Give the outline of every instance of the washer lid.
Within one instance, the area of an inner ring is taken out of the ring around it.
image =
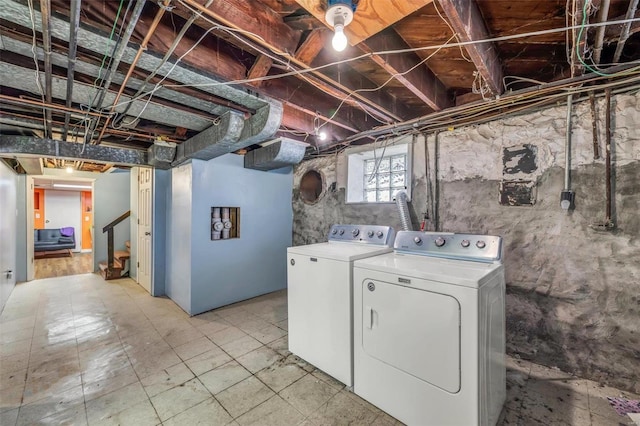
[[[323,258],[342,261],[352,261],[391,252],[392,248],[386,246],[341,242],[328,242],[287,248],[287,254],[295,254]]]
[[[477,262],[446,259],[394,252],[385,254],[369,259],[364,259],[354,262],[354,268],[358,268],[389,273],[402,277],[408,277],[439,282],[467,287],[478,288],[498,274],[504,273],[502,264],[490,264]],[[412,283],[408,286],[420,286]]]

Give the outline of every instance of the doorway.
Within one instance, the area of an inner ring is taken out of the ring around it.
[[[28,279],[39,279],[80,274],[93,272],[93,182],[88,180],[50,177],[33,177],[28,183],[31,194],[27,199],[34,204],[30,218],[33,242],[29,253],[28,270]]]

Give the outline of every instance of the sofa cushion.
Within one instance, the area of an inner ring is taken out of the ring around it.
[[[38,240],[43,241],[47,241],[52,240],[57,242],[60,237],[61,237],[60,230],[58,229],[39,229],[38,232],[39,236]]]

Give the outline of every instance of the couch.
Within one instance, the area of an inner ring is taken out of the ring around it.
[[[37,252],[70,249],[74,249],[76,244],[73,230],[70,232],[70,236],[66,236],[62,234],[60,229],[34,229],[34,251]]]

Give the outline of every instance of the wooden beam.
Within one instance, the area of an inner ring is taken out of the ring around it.
[[[267,56],[263,55],[259,55],[252,66],[247,75],[247,79],[253,79],[263,77],[267,75],[273,63],[273,60]],[[259,81],[249,82],[249,84],[255,87],[261,86],[263,82],[258,80]]]
[[[329,28],[319,28],[311,31],[309,35],[296,51],[295,58],[309,66],[326,45],[331,34]]]
[[[303,70],[310,67],[295,56],[295,52],[291,52],[292,40],[286,40],[287,44],[283,46],[281,37],[271,37],[263,36],[263,32],[268,32],[262,24],[257,27],[245,18],[245,14],[253,10],[253,5],[262,4],[256,0],[248,1],[232,0],[228,2],[217,0],[207,9],[200,3],[205,0],[181,0],[181,2],[224,24],[240,30],[251,32],[246,35],[250,42],[262,49],[266,48],[279,55],[290,64],[290,68],[294,70]],[[353,94],[354,88],[348,88],[329,78],[319,71],[313,71],[298,78],[318,88],[323,92],[341,101],[346,99],[345,103],[363,108],[372,115],[385,122],[401,121],[402,117],[394,115],[387,106],[374,104],[365,97],[358,93]],[[295,34],[296,47],[301,33],[292,29],[271,9],[267,8],[271,12],[270,16],[275,15],[278,19],[271,19],[267,28],[277,34],[283,34],[288,31],[279,27],[286,27],[292,38]],[[234,19],[234,15],[230,13],[234,7],[238,9],[239,19]],[[202,20],[197,20],[196,25],[209,28],[210,24],[203,26]],[[260,21],[262,12],[258,13],[252,20]],[[220,9],[214,8],[220,2],[225,6]],[[259,12],[267,6],[255,6]],[[347,97],[348,93],[353,96]],[[243,34],[238,37],[246,36]]]
[[[490,34],[482,16],[476,0],[438,0],[461,42],[470,42],[488,39]],[[475,65],[477,70],[486,83],[488,87],[494,95],[500,94],[504,91],[502,79],[503,77],[502,65],[499,58],[497,47],[494,43],[485,42],[467,45],[465,47]]]
[[[405,49],[409,47],[393,29],[389,29],[377,34],[358,45],[361,50],[372,55],[372,59],[432,109],[439,110],[452,106],[452,102],[443,83],[430,71],[426,65],[419,65],[420,60],[415,53],[389,54],[380,54],[376,52]]]
[[[215,0],[208,8],[204,6],[205,0],[183,0],[183,2],[213,18],[217,21],[227,26],[248,31],[245,35],[259,44],[273,47],[285,54],[293,55],[300,39],[302,33],[286,25],[279,14],[260,1],[234,0]]]
[[[400,20],[419,9],[431,3],[434,0],[387,0],[383,1],[375,0],[359,0],[353,21],[344,29],[350,44],[354,46],[385,29]],[[326,8],[326,2],[315,0],[296,0],[298,4],[308,11],[327,26],[325,16]]]

